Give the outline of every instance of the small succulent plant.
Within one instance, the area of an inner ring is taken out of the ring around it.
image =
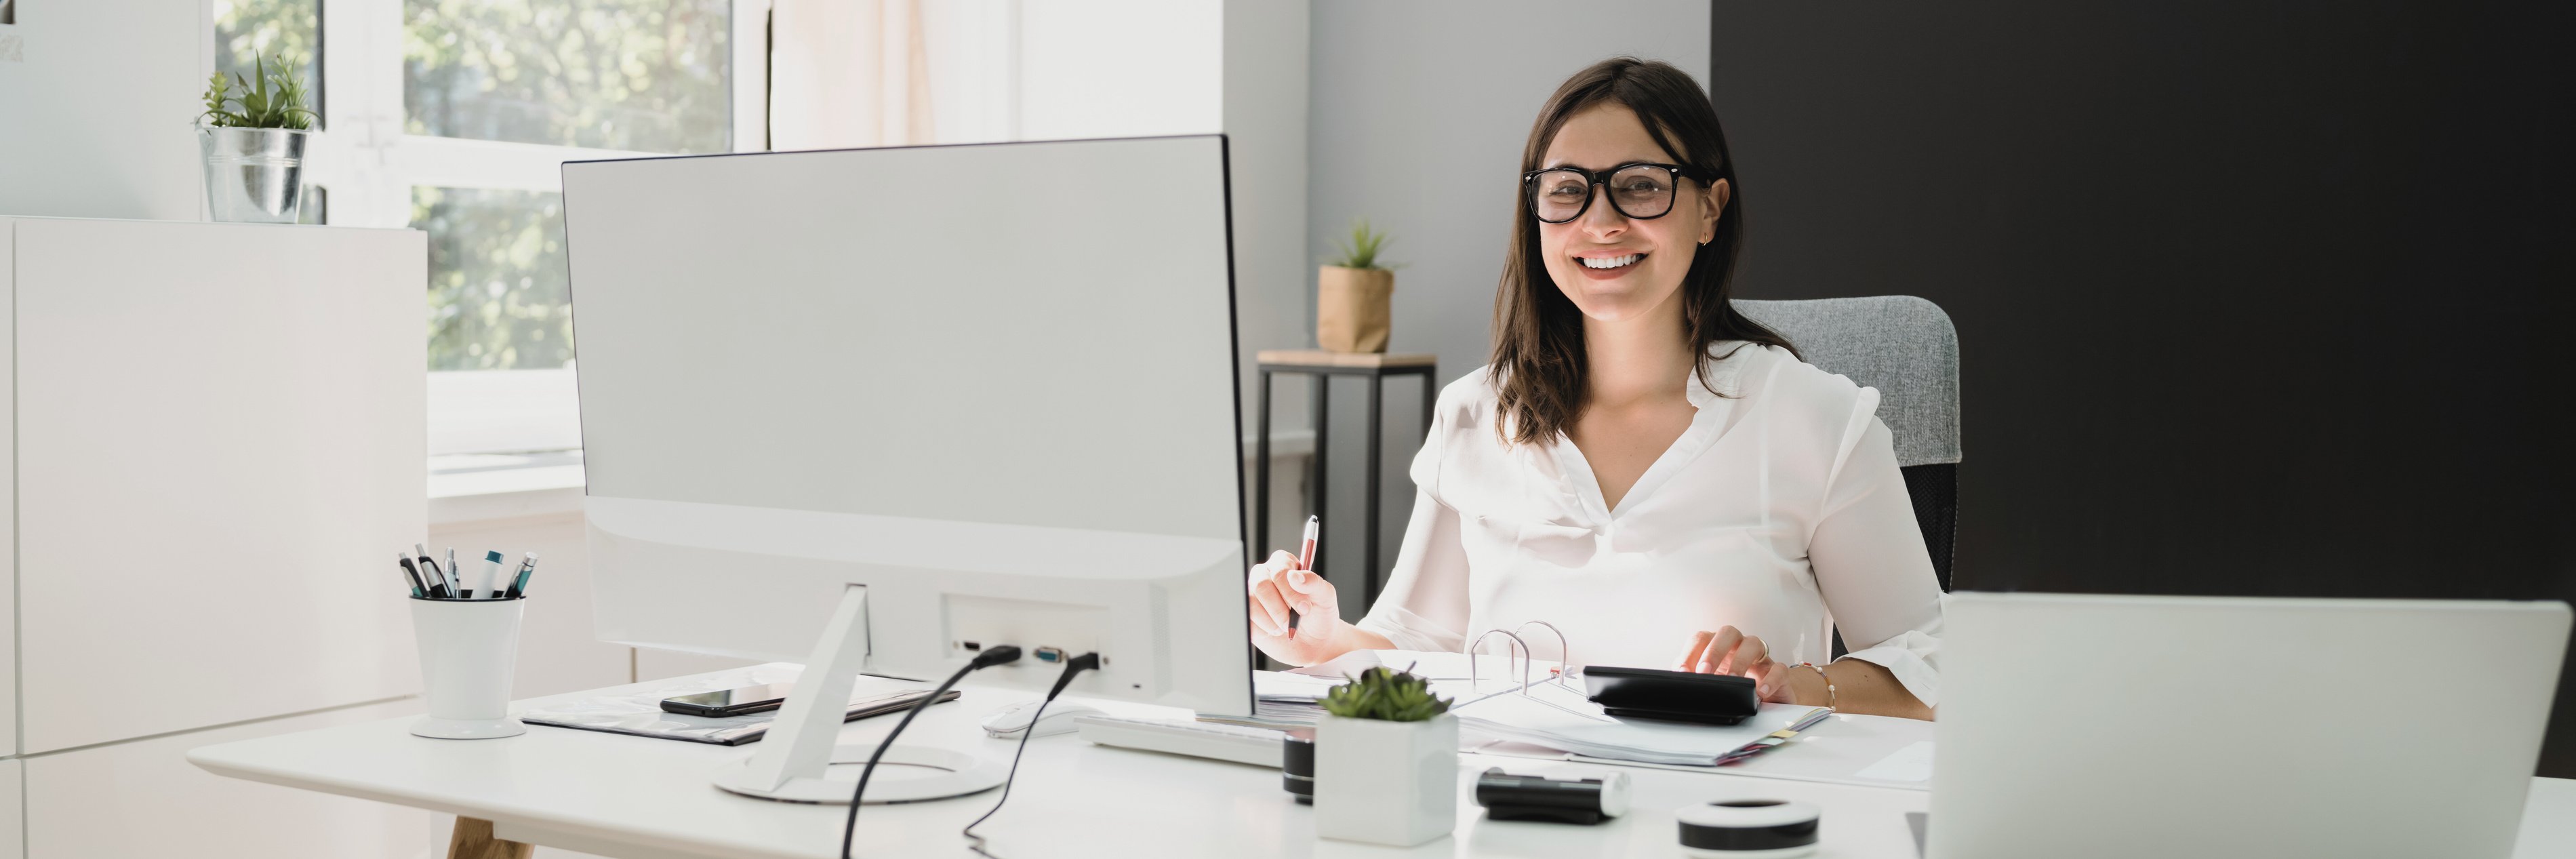
[[[1402,722],[1428,721],[1449,709],[1451,701],[1434,695],[1428,690],[1428,680],[1410,672],[1375,667],[1351,678],[1350,682],[1331,688],[1321,703],[1326,712],[1339,717]]]
[[[1386,234],[1373,231],[1365,219],[1355,220],[1350,239],[1340,245],[1341,255],[1331,265],[1354,269],[1388,269],[1376,260],[1382,248],[1389,241]]]
[[[229,79],[219,71],[211,77],[204,96],[205,110],[201,115],[212,127],[263,128],[309,130],[318,114],[311,109],[303,84],[284,71],[272,73],[266,70],[266,58],[255,58],[254,80],[247,80],[236,74]],[[282,70],[290,68],[280,55],[277,59]]]

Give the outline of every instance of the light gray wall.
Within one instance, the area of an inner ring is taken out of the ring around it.
[[[205,0],[55,0],[20,7],[15,26],[0,26],[0,33],[18,39],[16,57],[0,57],[0,215],[197,220],[202,192],[201,162],[191,122],[203,108],[197,97],[206,83],[211,42],[202,22],[209,8]]]
[[[1521,149],[1541,104],[1567,76],[1598,60],[1624,54],[1670,62],[1701,77],[1709,67],[1709,6],[1687,0],[1623,0],[1575,5],[1517,0],[1382,3],[1365,0],[1313,0],[1310,32],[1308,238],[1315,261],[1325,259],[1358,215],[1394,237],[1385,256],[1403,266],[1397,270],[1390,352],[1436,352],[1443,384],[1486,362],[1493,293],[1504,257]],[[1364,386],[1349,380],[1335,386],[1325,570],[1344,594],[1345,619],[1356,619],[1366,607],[1359,602]],[[1411,381],[1388,384],[1380,567],[1391,566],[1414,495],[1405,471],[1422,437]],[[1309,274],[1306,336],[1312,341],[1312,280]]]

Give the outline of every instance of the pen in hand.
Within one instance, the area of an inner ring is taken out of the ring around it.
[[[1319,535],[1319,515],[1311,515],[1304,527],[1299,558],[1298,570],[1311,571]],[[1292,605],[1289,610],[1288,637],[1293,639],[1299,626],[1300,615]]]

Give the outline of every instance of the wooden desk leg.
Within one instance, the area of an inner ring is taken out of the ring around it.
[[[448,859],[532,859],[534,845],[497,839],[493,836],[494,824],[489,821],[459,816],[455,820]]]

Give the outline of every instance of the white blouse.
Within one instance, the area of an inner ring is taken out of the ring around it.
[[[1687,382],[1689,402],[1698,409],[1691,425],[1644,473],[1615,509],[1608,509],[1584,455],[1563,433],[1544,446],[1507,444],[1497,432],[1497,395],[1484,367],[1442,390],[1427,441],[1411,465],[1417,504],[1386,588],[1359,626],[1405,649],[1460,652],[1474,635],[1543,620],[1562,631],[1572,658],[1559,654],[1556,636],[1535,625],[1520,633],[1539,657],[1593,665],[1672,668],[1693,633],[1731,625],[1763,639],[1779,661],[1825,663],[1838,624],[1854,657],[1884,666],[1924,705],[1936,705],[1941,594],[1884,424],[1874,415],[1879,393],[1799,361],[1784,349],[1729,342],[1712,346],[1709,380],[1730,396],[1716,396],[1695,378]],[[1497,635],[1482,650],[1501,652]]]

